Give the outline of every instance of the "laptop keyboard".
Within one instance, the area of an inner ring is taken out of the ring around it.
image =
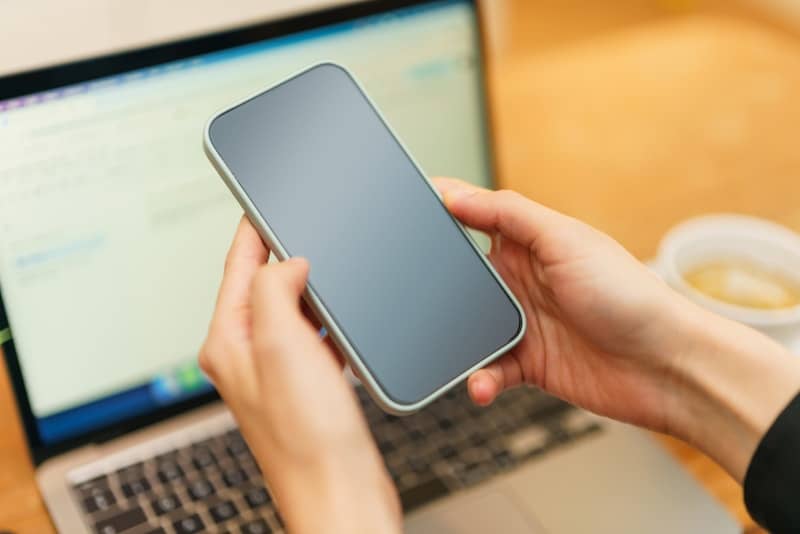
[[[464,488],[468,488],[523,462],[599,430],[600,426],[591,416],[535,389],[522,388],[506,393],[489,408],[479,408],[472,404],[463,388],[451,392],[417,414],[400,418],[383,413],[361,388],[355,388],[375,438],[397,487],[406,512]],[[89,525],[99,534],[191,534],[199,532],[228,532],[258,534],[284,531],[283,522],[265,487],[259,468],[238,430],[234,427],[193,442],[74,484],[72,489]]]
[[[362,387],[358,392],[375,439],[398,489],[404,511],[408,512],[435,499],[479,483],[516,465],[600,429],[596,419],[558,399],[531,388],[519,388],[505,393],[488,408],[479,407],[470,402],[465,388],[452,391],[421,412],[407,417],[395,417],[382,412],[369,398]]]
[[[188,534],[212,531],[258,534],[282,531],[283,524],[272,503],[257,465],[239,432],[234,429],[228,431],[97,477],[74,486],[74,492],[95,531],[102,534],[127,533],[165,533]]]

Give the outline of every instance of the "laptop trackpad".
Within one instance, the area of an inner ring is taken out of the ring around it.
[[[497,490],[492,489],[457,495],[412,514],[406,518],[405,531],[409,534],[484,534],[488,532],[502,532],[506,534],[544,534],[545,532],[534,519],[519,509],[511,499]]]

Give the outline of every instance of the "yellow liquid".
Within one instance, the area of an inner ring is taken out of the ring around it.
[[[688,284],[705,295],[730,304],[757,309],[774,310],[800,306],[800,282],[794,282],[774,273],[747,263],[727,262],[720,261],[701,265],[690,270],[683,275]]]

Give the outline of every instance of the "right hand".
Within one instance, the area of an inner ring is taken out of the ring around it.
[[[477,404],[487,405],[504,390],[523,384],[535,385],[561,398],[599,414],[661,431],[669,431],[675,402],[678,359],[692,339],[680,330],[680,318],[693,306],[673,292],[654,274],[611,238],[581,222],[547,208],[511,191],[491,191],[478,188],[457,180],[440,178],[434,181],[451,213],[467,226],[488,233],[493,240],[489,258],[520,302],[527,316],[527,331],[521,342],[509,353],[471,376],[468,383],[470,395]]]
[[[754,330],[706,311],[673,291],[614,240],[587,225],[509,191],[487,191],[450,178],[435,181],[450,212],[465,225],[489,233],[493,240],[489,258],[521,303],[527,318],[527,331],[519,344],[509,353],[470,376],[468,384],[470,395],[477,404],[490,404],[501,391],[522,384],[536,385],[552,394],[598,414],[670,434],[690,442],[712,456],[740,482],[758,443],[779,412],[800,389],[800,361],[777,343]]]

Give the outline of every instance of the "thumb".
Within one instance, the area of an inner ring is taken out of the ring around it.
[[[458,180],[450,179],[437,179],[433,181],[442,193],[444,203],[453,216],[469,227],[492,234],[498,233],[524,246],[532,246],[539,236],[556,226],[564,216],[515,192],[507,190],[495,191],[480,188]]]

